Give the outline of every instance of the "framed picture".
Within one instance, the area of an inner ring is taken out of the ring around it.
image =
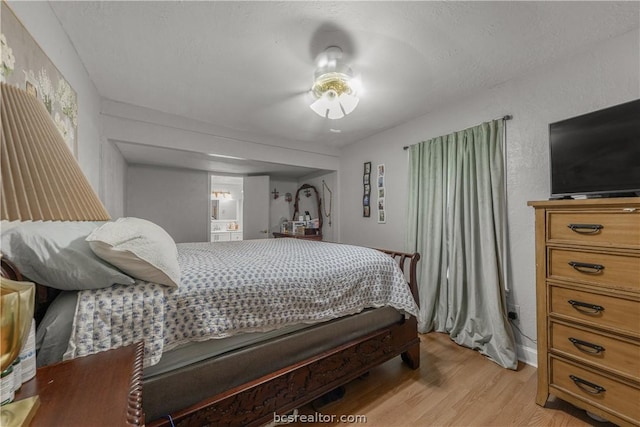
[[[384,186],[383,188],[379,188],[378,191],[378,198],[384,198],[385,196],[385,191]]]
[[[377,166],[378,170],[378,176],[384,176],[385,171],[385,167],[384,164],[381,164]]]
[[[51,117],[69,149],[77,159],[78,145],[77,137],[78,117],[78,105],[77,94],[68,82],[16,16],[13,11],[5,1],[0,1],[0,8],[0,57],[0,80],[8,84],[25,90],[31,95],[41,100]]]
[[[372,162],[364,162],[363,187],[363,200],[362,198],[363,206],[363,217],[370,217],[370,213],[371,195],[371,176]]]
[[[378,213],[378,223],[385,223],[385,211],[383,210],[379,210]]]

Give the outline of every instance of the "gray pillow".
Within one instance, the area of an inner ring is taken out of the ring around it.
[[[28,222],[3,224],[0,240],[0,249],[5,257],[14,263],[24,276],[40,284],[63,290],[80,290],[104,288],[117,284],[133,284],[135,280],[96,256],[85,239],[95,229],[104,222],[75,221],[53,222]]]
[[[70,340],[77,301],[77,292],[70,292],[61,292],[50,305],[44,317],[38,326],[36,334],[37,367],[45,366],[62,361]]]

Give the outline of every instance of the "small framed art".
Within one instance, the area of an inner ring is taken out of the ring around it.
[[[364,162],[363,185],[363,217],[370,217],[370,213],[371,181],[371,162]]]
[[[377,195],[378,223],[386,223],[385,196],[385,165],[380,163],[377,167]]]

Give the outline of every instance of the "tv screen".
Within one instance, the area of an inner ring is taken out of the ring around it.
[[[580,195],[614,196],[629,193],[640,194],[640,100],[633,101],[557,122],[549,124],[550,138],[551,189],[552,198]]]

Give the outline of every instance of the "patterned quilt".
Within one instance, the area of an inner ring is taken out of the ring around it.
[[[109,288],[83,291],[79,293],[71,340],[64,358],[69,359],[123,346],[141,340],[145,341],[145,367],[159,362],[162,353],[187,342],[221,338],[241,333],[265,331],[300,323],[316,323],[359,312],[366,308],[388,306],[416,316],[417,307],[402,273],[393,258],[376,250],[354,246],[284,238],[230,242],[177,244],[182,277],[180,288],[170,288],[157,284],[139,281],[132,285],[115,285]]]

